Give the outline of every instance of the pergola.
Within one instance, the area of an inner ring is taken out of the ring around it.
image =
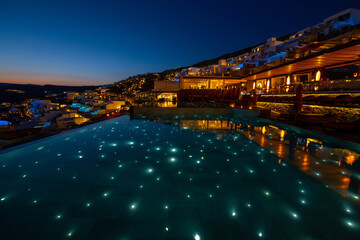
[[[180,89],[197,89],[201,87],[202,85],[203,89],[216,89],[225,87],[231,85],[242,83],[246,84],[246,80],[239,77],[221,76],[184,76],[180,78]]]
[[[360,63],[360,39],[341,45],[337,46],[333,48],[327,49],[322,51],[300,59],[293,60],[279,66],[274,67],[252,75],[243,78],[251,81],[270,78],[274,77],[287,75],[313,71],[319,69],[323,69],[343,66],[358,63]]]

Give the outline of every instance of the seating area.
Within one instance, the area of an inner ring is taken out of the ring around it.
[[[304,104],[309,104],[330,105],[351,105],[359,106],[360,104],[360,96],[352,97],[353,96],[347,94],[335,96],[333,96],[329,94],[330,95],[312,95],[304,96],[302,100]],[[289,103],[293,103],[295,98],[295,96],[281,96],[277,95],[273,96],[261,95],[258,100],[260,102],[270,102]]]
[[[232,88],[230,89],[182,89],[178,92],[178,96],[179,102],[218,102],[229,103],[235,101],[239,99],[240,92],[241,88]]]

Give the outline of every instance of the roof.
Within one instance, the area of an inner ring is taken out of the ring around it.
[[[15,130],[24,130],[34,128],[37,126],[39,126],[41,123],[37,121],[33,121],[35,122],[29,122],[16,126],[15,125]]]
[[[183,76],[179,78],[188,79],[213,79],[220,80],[218,79],[223,80],[241,80],[244,78],[240,77],[224,76],[209,76],[205,75],[207,76]]]
[[[249,76],[245,77],[246,80],[255,80],[274,77],[288,74],[293,73],[297,73],[309,71],[315,69],[336,67],[360,62],[360,39],[329,49],[326,49],[322,51],[304,58],[298,59],[293,60],[279,66],[268,69]]]

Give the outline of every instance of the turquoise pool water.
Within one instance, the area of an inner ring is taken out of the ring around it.
[[[76,130],[0,152],[0,239],[202,239],[358,239],[360,235],[360,211],[357,144],[347,147],[328,139],[309,137],[305,133],[282,129],[272,123],[253,120],[205,117],[190,119],[163,120],[159,118],[151,120],[143,119],[130,120],[129,116],[121,116]]]

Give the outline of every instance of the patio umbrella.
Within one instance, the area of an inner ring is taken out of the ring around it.
[[[302,84],[299,84],[296,89],[296,95],[294,103],[294,111],[297,113],[301,112],[302,108],[302,99],[303,91],[304,89]]]

